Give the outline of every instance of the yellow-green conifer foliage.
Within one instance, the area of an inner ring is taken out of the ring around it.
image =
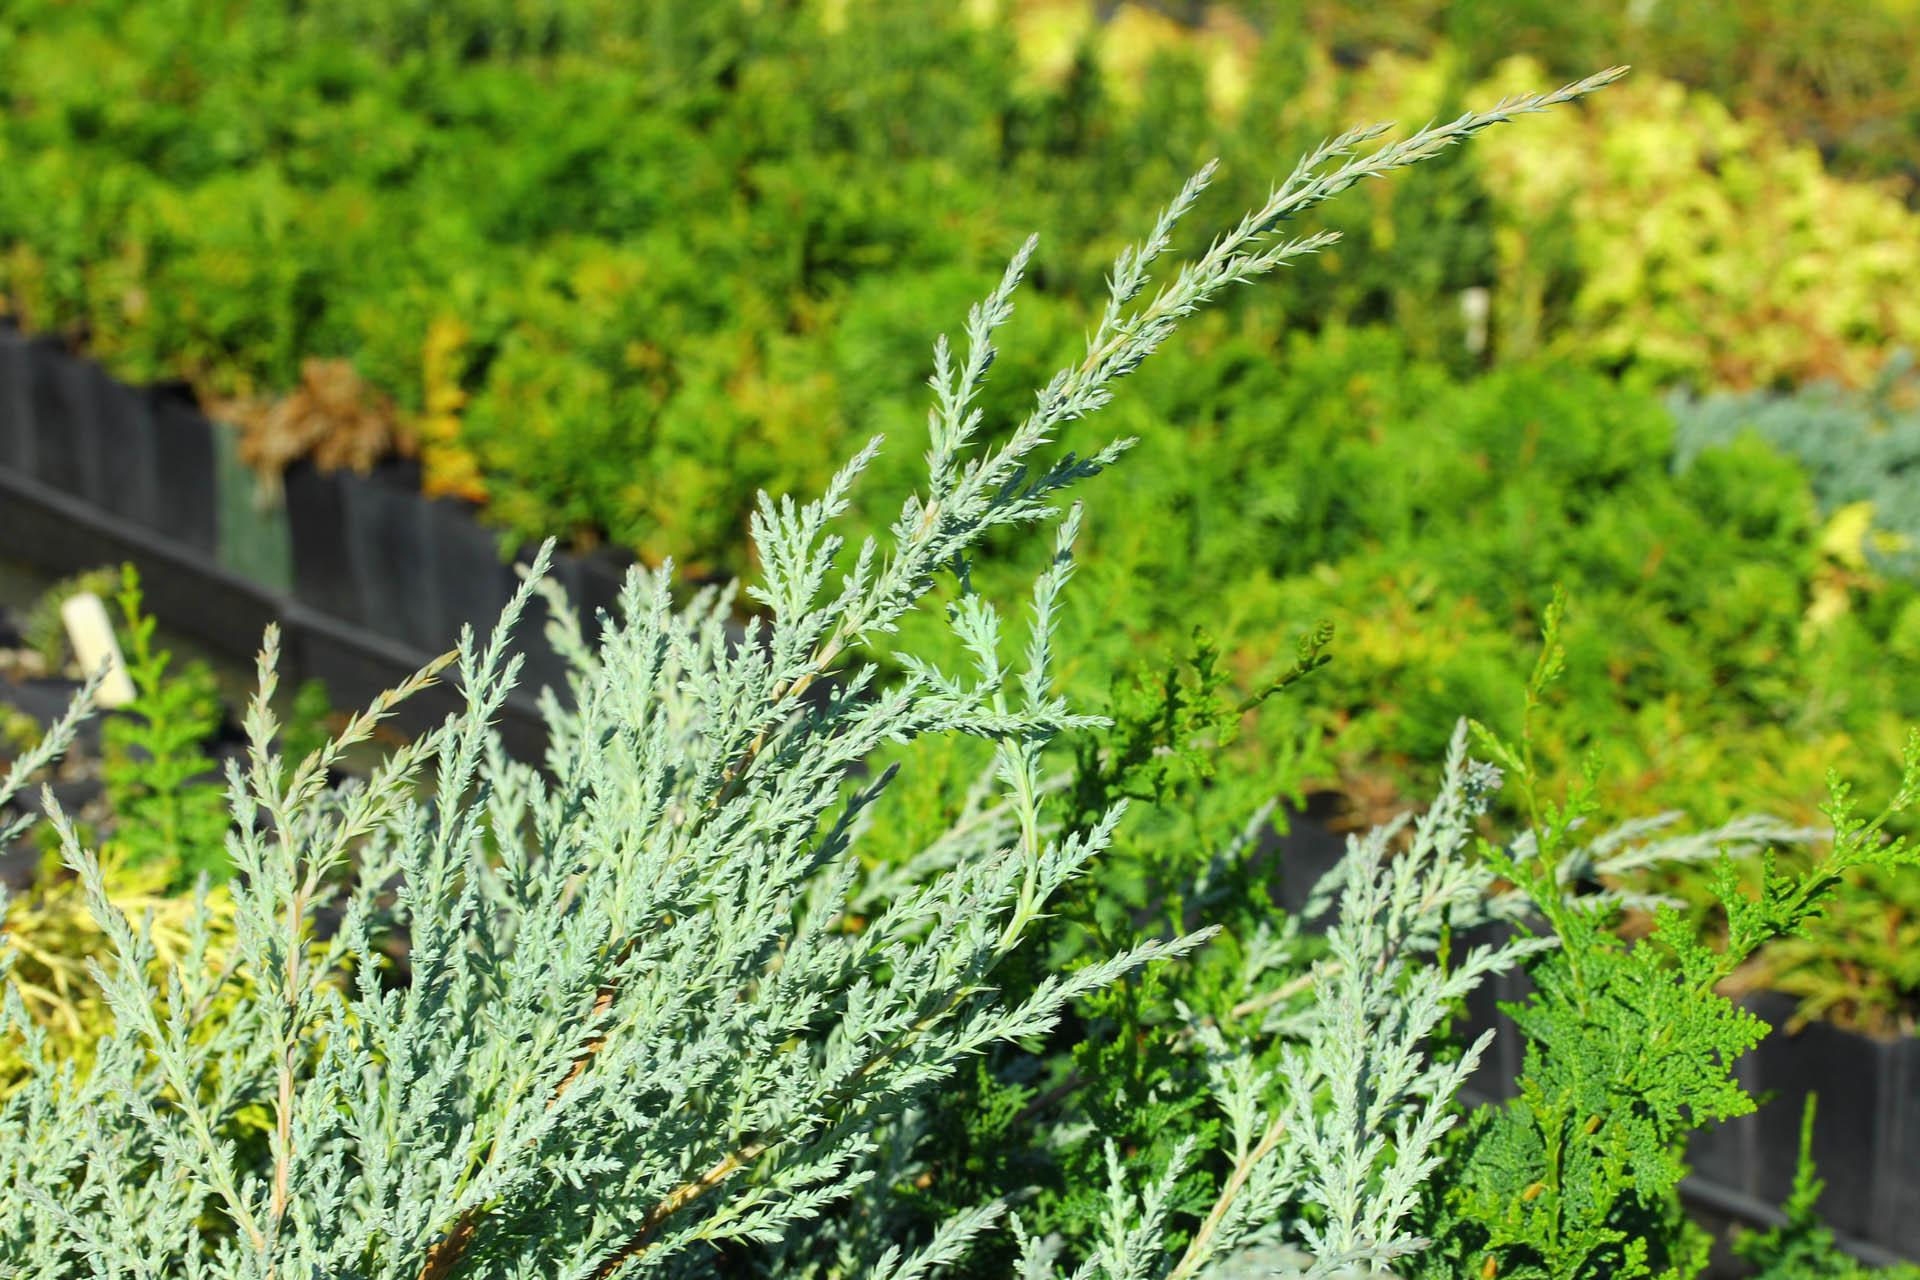
[[[1790,142],[1761,121],[1737,119],[1715,99],[1658,77],[1634,76],[1614,98],[1554,118],[1546,128],[1497,139],[1478,153],[1503,222],[1499,235],[1501,277],[1495,296],[1496,330],[1509,352],[1543,344],[1584,352],[1594,361],[1642,367],[1660,379],[1735,386],[1789,386],[1819,377],[1866,384],[1890,346],[1920,342],[1920,220],[1890,184],[1840,180],[1828,174],[1813,147]],[[1561,218],[1568,218],[1578,278],[1562,314],[1554,315],[1554,280],[1536,247]],[[1540,75],[1530,60],[1505,62],[1481,95]]]

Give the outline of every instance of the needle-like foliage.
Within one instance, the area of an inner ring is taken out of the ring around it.
[[[763,497],[751,521],[763,577],[746,591],[763,609],[742,638],[729,632],[732,589],[674,603],[670,567],[634,573],[591,650],[539,561],[485,642],[471,634],[292,769],[275,756],[275,636],[267,634],[247,723],[249,763],[228,770],[234,941],[227,964],[210,964],[203,921],[179,963],[158,967],[143,929],[106,900],[97,860],[48,796],[54,830],[113,946],[95,968],[116,1022],[88,1073],[49,1059],[11,995],[5,1029],[23,1037],[32,1078],[0,1111],[0,1275],[25,1276],[531,1278],[696,1273],[825,1221],[877,1171],[918,1100],[989,1044],[1044,1034],[1069,1002],[1204,941],[1207,930],[1101,956],[1004,999],[994,970],[1111,837],[1120,806],[1070,830],[1048,821],[1041,753],[1052,738],[1096,724],[1052,692],[1054,603],[1070,577],[1078,514],[1060,494],[1119,459],[1127,440],[1047,458],[1042,452],[1217,293],[1326,245],[1329,234],[1276,237],[1280,225],[1355,183],[1422,160],[1492,124],[1581,96],[1619,71],[1429,128],[1354,159],[1386,126],[1357,129],[1320,147],[1258,208],[1143,303],[1150,271],[1208,181],[1203,169],[1112,272],[1110,303],[1080,362],[1054,375],[1025,419],[991,438],[974,403],[1035,242],[1028,241],[968,322],[964,353],[936,344],[926,491],[905,498],[888,540],[847,548],[835,530],[879,441],[860,451],[813,502]],[[1467,1060],[1434,1066],[1420,1044],[1466,988],[1537,944],[1474,951],[1450,969],[1412,964],[1487,885],[1461,858],[1465,819],[1488,779],[1466,766],[1458,739],[1443,803],[1416,832],[1414,857],[1388,860],[1380,836],[1350,860],[1330,964],[1306,1049],[1286,1058],[1278,1109],[1249,1063],[1222,1039],[1213,1046],[1236,1165],[1203,1232],[1176,1258],[1160,1238],[1168,1179],[1133,1196],[1116,1175],[1110,1246],[1080,1274],[1185,1276],[1298,1200],[1317,1208],[1304,1234],[1326,1268],[1414,1249],[1404,1222]],[[891,779],[861,769],[879,747],[944,733],[991,740],[1009,822],[978,824],[868,919],[851,918],[861,814]],[[510,761],[491,726],[519,672],[508,635],[536,590],[553,596],[557,644],[574,662],[570,702],[546,695],[550,748],[541,769]],[[990,530],[1057,520],[1052,559],[1034,583],[1023,658],[1004,661],[1000,613],[971,590],[970,560]],[[451,667],[466,708],[350,786],[330,786],[328,770],[403,698]],[[908,658],[897,679],[854,659],[865,639],[894,630],[947,570],[961,585],[947,616],[972,670]],[[900,1280],[951,1262],[1002,1210],[989,1204],[951,1220],[921,1250],[883,1252],[874,1272]]]

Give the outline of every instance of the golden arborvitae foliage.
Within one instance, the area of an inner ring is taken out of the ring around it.
[[[1638,70],[1602,99],[1543,121],[1540,128],[1493,136],[1474,153],[1495,208],[1499,266],[1492,299],[1493,343],[1507,357],[1547,348],[1611,367],[1632,365],[1665,380],[1741,388],[1796,385],[1822,377],[1857,386],[1870,382],[1890,346],[1920,346],[1920,301],[1910,284],[1920,273],[1920,214],[1907,207],[1897,183],[1841,179],[1828,172],[1813,147],[1793,141],[1779,121],[1733,113],[1713,96]],[[1456,56],[1444,46],[1430,59],[1378,53],[1359,73],[1340,75],[1324,60],[1314,74],[1320,104],[1336,119],[1376,112],[1412,119],[1445,114],[1460,80]],[[1514,92],[1542,73],[1534,61],[1515,57],[1465,95],[1476,102]]]
[[[430,324],[422,351],[423,411],[415,425],[421,440],[424,491],[431,496],[449,495],[484,503],[489,495],[475,455],[460,445],[460,416],[469,396],[459,382],[464,365],[462,353],[471,335],[469,327],[455,316],[443,315]]]

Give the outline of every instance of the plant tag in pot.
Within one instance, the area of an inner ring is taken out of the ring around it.
[[[103,601],[94,593],[79,593],[63,602],[60,611],[79,665],[88,675],[107,665],[108,673],[97,692],[100,705],[111,708],[129,705],[136,695]]]

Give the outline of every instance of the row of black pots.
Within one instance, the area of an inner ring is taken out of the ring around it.
[[[0,467],[152,531],[157,536],[211,559],[215,555],[217,531],[210,484],[214,468],[213,439],[209,425],[194,409],[188,392],[173,384],[137,390],[106,377],[95,365],[70,355],[55,339],[25,337],[12,328],[0,328]]]
[[[454,643],[463,624],[484,636],[519,584],[513,562],[503,559],[498,534],[478,523],[471,503],[423,497],[411,464],[385,463],[366,475],[295,465],[285,477],[283,501],[262,504],[252,475],[234,459],[235,431],[209,420],[178,384],[131,388],[52,340],[0,326],[0,554],[57,574],[128,559],[140,569],[151,610],[215,651],[249,663],[268,622],[282,627],[282,680],[322,677],[341,706],[360,705]],[[515,647],[526,663],[504,727],[517,754],[538,754],[542,737],[532,694],[543,685],[562,686],[565,666],[543,640],[546,616],[537,598],[517,629]],[[630,557],[605,550],[556,556],[552,572],[591,625],[597,611],[613,609]],[[411,701],[397,718],[401,726],[415,730],[437,723],[457,702],[444,688]]]
[[[321,472],[302,462],[285,476],[285,508],[290,534],[292,592],[298,600],[343,622],[366,629],[426,655],[453,645],[462,626],[471,626],[482,641],[520,585],[518,569],[532,562],[529,548],[503,561],[499,533],[479,523],[473,503],[421,496],[416,465],[390,461],[363,476],[350,471]],[[600,611],[612,612],[631,557],[605,548],[583,554],[557,553],[549,572],[590,625]],[[525,689],[564,685],[565,665],[543,639],[548,617],[538,596],[516,626],[514,650],[525,659],[521,682]]]
[[[1776,993],[1753,993],[1740,1002],[1773,1030],[1734,1064],[1735,1078],[1760,1104],[1754,1113],[1698,1129],[1688,1147],[1691,1173],[1681,1190],[1694,1203],[1748,1222],[1773,1223],[1790,1194],[1798,1162],[1803,1107],[1809,1092],[1817,1096],[1811,1154],[1825,1188],[1818,1210],[1848,1252],[1876,1266],[1920,1258],[1920,1038],[1880,1040],[1823,1022],[1788,1031],[1796,1001]],[[1470,1039],[1491,1028],[1496,1037],[1467,1088],[1477,1100],[1512,1098],[1523,1070],[1523,1043],[1516,1025],[1497,1006],[1526,1000],[1532,985],[1522,973],[1510,973],[1486,982],[1469,997],[1465,1031]]]

